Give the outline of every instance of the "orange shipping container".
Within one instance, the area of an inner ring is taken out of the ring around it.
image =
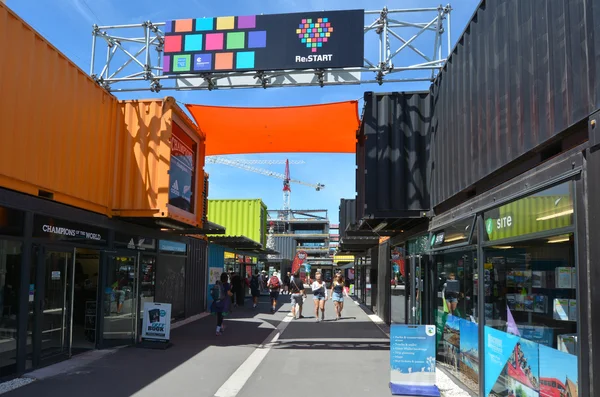
[[[146,218],[153,223],[166,227],[181,226],[181,223],[195,227],[203,227],[202,219],[204,212],[204,202],[202,193],[204,188],[204,174],[205,136],[176,103],[173,98],[168,97],[163,100],[124,101],[119,103],[120,128],[115,153],[115,167],[117,171],[114,176],[113,215],[125,218]]]
[[[102,89],[87,75],[5,5],[0,3],[0,44],[0,54],[4,54],[0,64],[0,186],[37,196],[49,197],[56,201],[104,214],[110,214],[111,185],[113,174],[117,103],[117,99]]]

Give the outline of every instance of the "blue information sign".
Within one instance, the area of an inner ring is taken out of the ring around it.
[[[391,375],[390,388],[393,395],[416,396],[436,397],[440,396],[439,389],[435,385],[436,377],[435,373],[436,367],[436,327],[432,325],[392,325],[390,336],[390,357]]]

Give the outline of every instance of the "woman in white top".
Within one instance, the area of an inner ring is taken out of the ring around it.
[[[316,321],[319,322],[325,319],[324,318],[325,302],[328,300],[326,284],[322,279],[322,275],[321,272],[316,272],[315,276],[316,280],[312,283],[311,288],[312,289],[315,308]],[[319,308],[321,311],[321,318],[319,318]]]

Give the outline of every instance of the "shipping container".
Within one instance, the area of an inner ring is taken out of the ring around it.
[[[600,7],[597,1],[573,0],[524,1],[497,0],[481,2],[473,17],[432,87],[435,105],[434,126],[432,145],[433,172],[432,177],[432,206],[437,206],[512,162],[534,155],[533,151],[560,139],[559,135],[569,134],[568,128],[583,120],[600,106],[600,48]],[[538,155],[541,161],[569,148],[558,147]]]
[[[428,92],[409,92],[379,93],[365,92],[364,112],[358,139],[357,162],[357,204],[364,207],[357,207],[359,218],[409,218],[422,216],[422,211],[429,210],[429,189],[428,176],[430,133],[433,109],[431,98]]]
[[[0,53],[4,55],[0,63],[0,138],[0,186],[13,190],[49,199],[106,215],[110,213],[116,125],[117,99],[104,90],[91,78],[5,5],[0,3],[0,44]]]
[[[345,236],[345,232],[348,227],[356,222],[356,199],[341,199],[340,203],[339,212],[339,233],[340,237]]]
[[[225,227],[226,231],[225,236],[244,236],[266,247],[267,215],[267,206],[259,199],[226,199],[222,200],[208,200],[208,217],[209,221]]]
[[[274,236],[274,240],[275,250],[280,253],[274,256],[279,259],[285,259],[293,261],[296,254],[297,239],[291,235],[289,236]]]
[[[188,317],[202,313],[207,309],[206,302],[207,293],[208,249],[208,243],[200,239],[191,238],[188,247],[188,259],[186,264],[185,279],[185,316]]]
[[[184,113],[173,98],[168,97],[163,100],[124,101],[119,103],[119,128],[116,150],[114,184],[113,209],[114,215],[126,218],[143,218],[164,223],[169,220],[201,228],[203,224],[205,176],[204,170],[205,136],[199,129]]]

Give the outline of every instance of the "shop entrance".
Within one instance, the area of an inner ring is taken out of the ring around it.
[[[406,319],[408,324],[421,324],[422,303],[423,275],[423,259],[421,255],[411,255],[407,258],[410,266],[407,266],[407,274],[405,288],[406,288],[405,313],[407,313]]]
[[[95,347],[95,309],[97,288],[92,280],[98,275],[99,255],[98,251],[69,249],[63,247],[45,246],[34,246],[35,260],[31,270],[29,296],[29,308],[30,315],[28,327],[28,367],[39,367],[66,358],[78,353]],[[86,324],[87,310],[92,310],[90,324]]]

